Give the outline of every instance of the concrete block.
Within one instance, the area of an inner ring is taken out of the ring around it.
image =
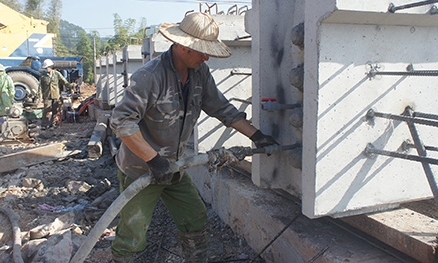
[[[437,237],[438,221],[434,219],[406,208],[401,208],[390,211],[365,215],[360,215],[342,218],[342,220],[389,245],[423,263],[430,263],[437,262],[438,257],[436,241]]]
[[[396,152],[402,152],[401,145],[406,141],[414,141],[406,122],[379,118],[369,123],[366,116],[370,109],[380,112],[399,115],[403,113],[406,107],[412,107],[414,111],[435,114],[438,101],[434,89],[436,81],[433,77],[381,75],[374,77],[369,74],[373,71],[407,72],[409,65],[418,70],[430,70],[438,68],[438,55],[424,50],[433,50],[438,43],[434,36],[438,34],[438,28],[432,25],[438,21],[429,14],[424,14],[417,9],[409,14],[403,13],[387,14],[387,2],[373,1],[375,5],[361,1],[330,1],[322,6],[319,0],[306,1],[304,81],[303,164],[303,210],[306,215],[312,218],[328,215],[339,217],[390,208],[397,204],[431,197],[433,193],[421,163],[402,159],[376,155],[374,159],[363,152],[370,142],[375,148]],[[435,127],[416,125],[421,141],[426,145],[438,145]],[[429,26],[422,26],[419,21],[428,19]],[[345,15],[341,20],[338,14],[341,8]],[[438,171],[435,165],[430,168],[435,175]],[[403,153],[416,154],[414,150],[410,149]],[[362,16],[363,20],[354,20]]]
[[[407,262],[413,262],[407,257],[402,255],[398,258],[377,248],[351,233],[340,228],[326,219],[310,219],[300,213],[301,205],[278,193],[268,189],[261,189],[252,184],[250,178],[245,176],[241,173],[224,167],[218,174],[208,174],[205,166],[190,168],[188,171],[205,201],[211,203],[223,221],[227,224],[237,233],[243,236],[249,245],[268,263],[313,262],[370,262],[377,263],[400,262],[400,258],[405,258]]]

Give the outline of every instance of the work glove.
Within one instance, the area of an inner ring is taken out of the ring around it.
[[[280,144],[276,142],[272,136],[267,135],[263,134],[260,130],[257,130],[250,138],[254,143],[256,146],[256,148],[263,148],[263,147],[275,144],[277,145]]]
[[[165,185],[170,185],[175,171],[171,171],[173,170],[171,169],[176,167],[176,165],[168,160],[169,159],[164,158],[158,154],[156,156],[149,161],[147,163],[151,172],[152,179],[154,184]]]

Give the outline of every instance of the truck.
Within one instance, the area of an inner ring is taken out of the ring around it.
[[[42,75],[41,67],[44,59],[51,59],[54,63],[54,69],[59,71],[71,83],[76,83],[73,98],[79,94],[82,83],[83,70],[82,67],[82,57],[59,57],[54,54],[54,44],[56,39],[55,35],[47,32],[47,28],[48,22],[43,20],[31,18],[23,15],[4,4],[0,3],[1,16],[0,17],[0,62],[5,68],[6,73],[12,78],[16,90],[14,96],[16,103],[8,110],[9,114],[6,116],[0,116],[0,142],[11,140],[25,140],[29,139],[28,132],[28,119],[22,114],[29,111],[36,112],[40,104],[39,80]],[[65,91],[65,87],[61,86],[61,94]]]
[[[28,56],[17,66],[13,65],[15,60],[10,60],[9,64],[7,60],[3,59],[4,65],[6,69],[6,73],[11,77],[14,82],[15,90],[14,100],[18,102],[22,102],[24,106],[30,106],[30,107],[38,105],[40,97],[39,96],[39,80],[42,74],[41,69],[42,62],[46,59],[51,59],[54,63],[54,69],[58,70],[70,83],[76,83],[74,89],[73,98],[77,97],[80,92],[80,89],[82,85],[82,78],[83,74],[82,65],[82,57],[58,57],[50,56],[44,57],[32,56]],[[65,91],[65,87],[61,88]]]
[[[79,94],[82,83],[83,70],[82,67],[82,57],[59,57],[54,54],[55,35],[47,32],[47,21],[27,17],[23,15],[4,4],[0,2],[0,10],[2,10],[2,14],[0,18],[0,62],[6,69],[7,74],[13,79],[16,90],[15,99],[18,102],[23,102],[23,106],[33,106],[38,104],[39,96],[39,80],[42,74],[41,69],[42,62],[48,58],[54,61],[54,69],[59,70],[70,83],[76,83],[75,94]]]

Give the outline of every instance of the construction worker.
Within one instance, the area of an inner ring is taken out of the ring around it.
[[[169,172],[173,162],[180,158],[202,110],[209,115],[218,119],[227,127],[232,127],[252,140],[258,148],[277,143],[272,137],[264,134],[249,123],[244,112],[239,112],[217,88],[208,66],[204,62],[211,57],[225,58],[231,55],[230,49],[218,39],[219,30],[217,25],[210,15],[202,13],[190,13],[178,24],[163,24],[158,31],[174,44],[168,50],[136,71],[130,78],[130,85],[125,89],[123,98],[113,109],[110,125],[116,135],[122,142],[116,157],[121,192],[135,180],[146,173],[152,174],[153,183],[141,191],[128,202],[121,211],[115,238],[112,243],[113,262],[133,262],[134,254],[146,248],[146,232],[150,224],[154,210],[160,197],[167,207],[180,232],[179,236],[186,262],[206,262],[206,227],[207,217],[205,205],[186,171],[175,173]]]
[[[0,116],[4,116],[8,115],[7,110],[7,108],[10,108],[14,103],[15,89],[14,84],[12,78],[5,72],[5,68],[1,63],[0,65]]]
[[[43,73],[40,79],[40,97],[42,97],[44,105],[42,117],[41,129],[51,128],[53,129],[57,127],[59,121],[61,121],[58,113],[60,112],[62,106],[62,102],[60,94],[60,88],[59,84],[60,82],[70,90],[72,89],[72,85],[64,78],[61,73],[53,69],[54,63],[51,59],[45,59],[42,65]],[[47,116],[51,109],[51,115],[50,120]]]

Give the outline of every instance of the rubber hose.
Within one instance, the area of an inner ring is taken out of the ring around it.
[[[138,193],[145,188],[151,183],[151,176],[145,175],[140,177],[130,184],[109,207],[98,221],[71,260],[70,263],[82,263],[86,258],[106,228],[112,221],[126,204]],[[197,155],[175,162],[175,164],[173,172],[177,172],[181,169],[192,167],[208,163],[210,160],[210,156],[206,153]]]
[[[7,216],[11,224],[13,233],[13,259],[14,263],[24,263],[21,252],[21,244],[22,246],[21,239],[21,231],[19,226],[18,221],[15,215],[10,209],[4,208],[0,208],[0,212]]]
[[[88,255],[106,228],[108,226],[121,210],[134,196],[151,183],[151,176],[142,176],[129,185],[110,206],[105,212],[92,229],[83,243],[70,261],[70,263],[82,263]]]

